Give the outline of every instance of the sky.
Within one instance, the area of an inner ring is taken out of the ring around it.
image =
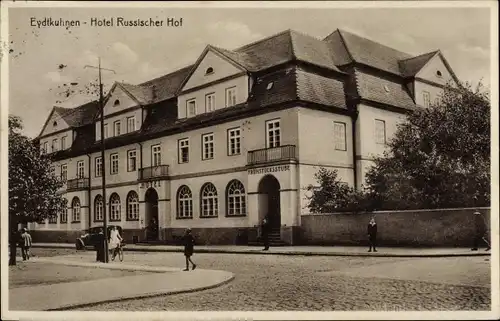
[[[83,67],[97,64],[100,56],[102,67],[114,70],[114,72],[103,71],[103,82],[108,89],[116,80],[136,84],[158,77],[195,62],[207,44],[232,49],[286,30],[292,29],[322,39],[338,28],[353,32],[405,52],[416,55],[440,49],[459,78],[474,84],[481,80],[488,87],[490,82],[490,14],[488,8],[412,8],[360,9],[328,8],[313,9],[299,8],[201,8],[9,8],[9,43],[2,43],[3,52],[10,51],[6,56],[9,60],[9,113],[21,117],[25,126],[24,133],[31,137],[38,136],[54,105],[72,108],[98,97],[79,92],[84,84],[97,80],[97,70]],[[91,17],[109,18],[119,16],[129,19],[157,19],[164,20],[168,17],[182,18],[182,27],[93,27],[89,25]],[[31,17],[41,21],[45,18],[88,21],[87,25],[67,28],[31,26]],[[58,86],[70,82],[79,83],[73,87],[78,92],[66,98]]]

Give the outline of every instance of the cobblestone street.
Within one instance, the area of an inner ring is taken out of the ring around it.
[[[489,258],[480,257],[424,258],[372,258],[350,257],[319,257],[227,254],[196,254],[194,260],[200,268],[228,270],[236,274],[235,280],[224,286],[211,290],[187,294],[140,299],[95,305],[77,310],[117,310],[140,311],[171,310],[251,310],[305,310],[314,311],[337,310],[490,310],[490,295]],[[183,266],[184,259],[181,253],[129,253],[125,254],[127,263],[135,262],[148,265]]]

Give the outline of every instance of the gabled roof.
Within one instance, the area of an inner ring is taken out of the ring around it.
[[[412,55],[397,50],[379,43],[343,30],[338,29],[323,40],[330,44],[330,48],[338,61],[344,64],[355,62],[360,63],[398,75],[400,76],[399,61],[407,59],[412,57]]]
[[[412,77],[416,75],[434,56],[438,54],[439,50],[434,51],[410,58],[399,61],[400,68],[401,74],[405,77]]]

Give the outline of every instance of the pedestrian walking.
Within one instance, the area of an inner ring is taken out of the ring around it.
[[[473,214],[474,220],[474,229],[475,227],[474,235],[472,251],[477,251],[481,243],[485,243],[486,245],[486,249],[484,250],[488,251],[491,249],[490,244],[487,239],[487,227],[484,218],[480,212],[476,210]]]
[[[262,223],[262,229],[261,227],[262,233],[262,237],[264,244],[264,249],[262,250],[266,251],[269,250],[269,233],[270,225],[268,215],[266,215],[263,220]]]
[[[373,248],[373,252],[377,252],[376,248],[377,228],[377,224],[374,217],[372,217],[368,225],[367,232],[369,240],[369,251],[367,252],[372,252],[372,248]]]
[[[23,261],[29,260],[30,258],[30,249],[32,245],[32,238],[30,234],[28,233],[26,228],[22,228],[22,233],[20,239],[20,244]]]
[[[184,271],[189,271],[189,263],[193,264],[192,265],[192,270],[196,270],[196,265],[191,259],[192,256],[194,252],[194,245],[195,241],[194,238],[191,233],[191,229],[187,228],[185,232],[185,234],[183,238],[184,246],[184,253],[186,260],[186,269],[182,270]]]

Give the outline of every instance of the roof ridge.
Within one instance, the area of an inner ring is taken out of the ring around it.
[[[244,49],[246,49],[254,46],[260,43],[265,41],[282,35],[291,31],[291,29],[287,29],[278,33],[261,39],[253,42],[249,44],[233,49],[233,51],[238,52]]]
[[[380,46],[390,49],[397,52],[411,56],[413,55],[407,52],[403,51],[402,51],[390,46],[370,38],[365,36],[361,36],[353,32],[348,31],[344,29],[337,28],[343,39],[342,33],[346,33],[371,42],[375,43]]]
[[[434,55],[439,53],[440,51],[440,49],[439,49],[425,53],[412,57],[404,59],[399,60],[400,62],[404,62],[410,60],[420,58],[426,55]]]
[[[177,69],[174,71],[163,75],[152,79],[138,84],[137,86],[144,86],[149,84],[155,81],[165,78],[181,71],[188,68],[192,68],[194,65],[195,64],[191,64],[184,67]]]

